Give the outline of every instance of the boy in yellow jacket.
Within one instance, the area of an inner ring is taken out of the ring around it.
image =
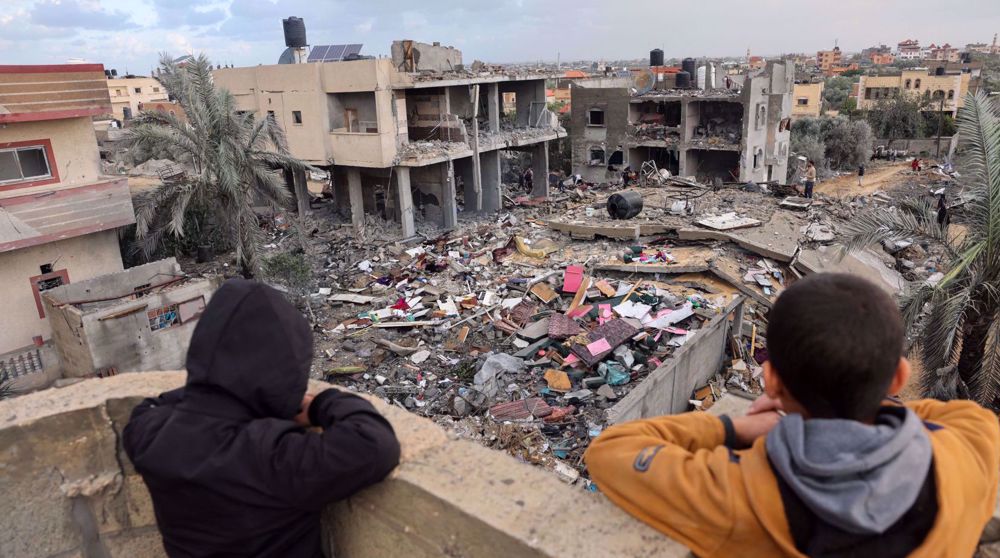
[[[817,274],[797,282],[780,296],[769,315],[767,346],[770,360],[764,365],[765,391],[745,417],[731,418],[700,412],[640,420],[611,427],[592,443],[584,458],[593,479],[606,496],[634,516],[691,548],[699,556],[775,557],[786,556],[895,558],[900,556],[971,557],[982,530],[994,511],[1000,467],[1000,429],[996,415],[968,401],[917,401],[901,406],[883,400],[897,393],[910,376],[910,365],[903,356],[904,331],[900,314],[890,297],[873,284],[852,275]]]

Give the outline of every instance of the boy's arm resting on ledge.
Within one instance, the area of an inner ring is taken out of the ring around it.
[[[143,399],[133,410],[131,414],[131,418],[136,418],[140,416],[150,409],[164,405],[179,403],[183,398],[185,388],[181,387],[170,391],[164,392],[155,397]]]
[[[273,458],[277,469],[284,474],[283,481],[287,488],[288,498],[298,506],[310,509],[321,509],[331,502],[348,497],[366,487],[381,481],[399,463],[400,447],[391,425],[368,401],[356,395],[336,389],[328,389],[315,396],[308,410],[310,422],[324,429],[321,433],[297,430],[285,432],[280,438]]]
[[[584,456],[591,477],[606,496],[629,513],[687,546],[697,554],[708,554],[723,543],[732,527],[732,490],[739,480],[734,475],[739,467],[730,459],[730,450],[723,446],[727,433],[722,420],[708,413],[694,412],[623,423],[609,428],[593,441]]]

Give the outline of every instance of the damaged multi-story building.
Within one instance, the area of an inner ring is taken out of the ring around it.
[[[546,75],[520,75],[476,62],[466,68],[459,49],[407,40],[393,42],[391,57],[374,58],[360,55],[361,45],[328,45],[308,47],[301,18],[284,19],[287,48],[279,64],[215,70],[215,83],[233,93],[240,108],[277,121],[284,129],[291,154],[331,173],[334,198],[359,231],[364,227],[366,213],[401,222],[403,237],[414,236],[419,217],[448,228],[456,225],[459,207],[468,212],[495,211],[502,207],[501,150],[530,151],[536,197],[546,195],[549,142],[566,135],[544,102]],[[295,179],[295,190],[305,195],[304,176]],[[505,99],[511,102],[505,111]]]
[[[702,181],[745,182],[749,181],[786,183],[795,64],[788,61],[770,61],[764,69],[742,76],[715,76],[707,80],[705,89],[694,89],[692,77],[698,69],[693,65],[657,80],[641,71],[636,78],[583,80],[573,84],[570,133],[574,172],[587,181],[599,183],[619,180],[622,169],[629,167],[638,171],[644,162],[651,161],[674,175],[692,176]]]

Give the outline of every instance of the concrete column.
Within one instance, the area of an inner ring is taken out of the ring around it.
[[[464,200],[463,213],[475,213],[477,210],[477,197],[475,189],[475,172],[476,168],[473,164],[472,157],[455,160],[454,166],[457,176],[461,176],[463,184]]]
[[[395,170],[402,229],[404,238],[409,238],[415,235],[414,215],[414,211],[410,181],[410,171],[409,167],[397,166]]]
[[[500,111],[502,101],[500,97],[498,83],[492,83],[487,85],[488,91],[488,109],[489,127],[492,132],[500,132]]]
[[[297,203],[297,213],[301,219],[310,214],[310,197],[307,185],[306,175],[304,170],[297,170],[292,172],[295,195]]]
[[[442,171],[442,198],[443,226],[450,229],[457,226],[457,204],[456,195],[455,172],[453,161],[449,160],[441,165]]]
[[[535,145],[533,148],[532,161],[533,185],[531,196],[548,198],[548,173],[549,169],[548,146],[549,142],[545,141]]]
[[[502,207],[502,190],[500,156],[499,150],[494,150],[482,154],[481,160],[482,178],[482,210],[488,212],[494,212],[499,211]]]
[[[352,223],[356,234],[360,235],[364,227],[364,207],[360,169],[357,167],[350,167],[347,171],[349,195],[350,202]]]

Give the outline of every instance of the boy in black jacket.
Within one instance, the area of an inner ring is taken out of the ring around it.
[[[149,489],[165,548],[170,557],[248,556],[321,558],[320,513],[327,504],[347,497],[383,479],[399,462],[399,446],[390,424],[363,398],[331,388],[313,397],[305,395],[312,356],[312,333],[306,320],[279,292],[259,283],[231,279],[215,293],[194,331],[187,357],[188,378],[185,387],[143,401],[134,409],[123,436],[124,448]],[[307,426],[323,427],[322,433],[306,431]]]

